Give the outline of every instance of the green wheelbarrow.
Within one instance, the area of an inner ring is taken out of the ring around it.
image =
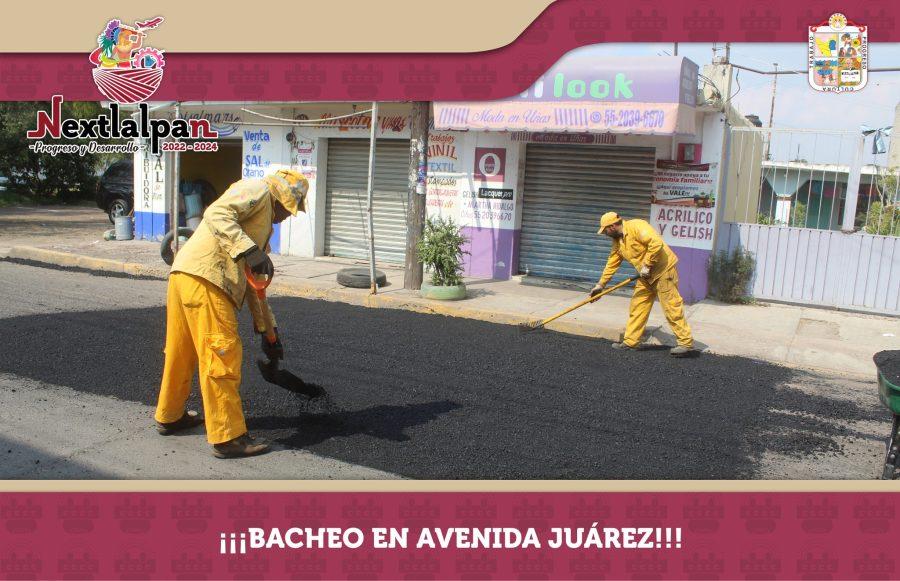
[[[880,401],[891,411],[893,418],[891,432],[887,447],[886,456],[882,476],[882,480],[892,480],[898,478],[897,473],[900,468],[900,423],[900,350],[880,351],[873,357],[877,370],[877,377]]]

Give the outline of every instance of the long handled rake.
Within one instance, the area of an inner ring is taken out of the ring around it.
[[[535,321],[519,324],[520,329],[524,331],[529,331],[542,328],[549,323],[583,306],[594,302],[606,295],[626,286],[631,283],[636,281],[639,277],[633,276],[615,285],[604,290],[596,295],[591,296],[568,308],[550,317],[540,321]]]

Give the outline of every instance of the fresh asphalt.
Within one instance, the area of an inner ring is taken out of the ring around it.
[[[278,297],[271,300],[288,355],[284,367],[329,390],[335,408],[305,407],[302,399],[263,381],[254,364],[260,348],[245,313],[240,319],[245,348],[242,394],[249,427],[254,434],[333,460],[404,477],[443,479],[569,479],[716,479],[771,477],[762,464],[771,456],[854,466],[840,474],[864,478],[882,450],[876,434],[885,417],[874,396],[821,393],[806,373],[745,358],[705,354],[695,359],[672,359],[664,349],[620,353],[604,341],[541,331],[522,333],[517,327],[389,309],[371,309],[332,302]],[[4,300],[11,308],[0,321],[0,373],[108,398],[154,405],[162,367],[165,330],[164,285],[158,281],[120,279],[0,262]],[[146,438],[157,438],[148,421]],[[192,406],[200,407],[195,387]]]

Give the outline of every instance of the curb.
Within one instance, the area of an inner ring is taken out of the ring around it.
[[[275,295],[338,302],[371,308],[389,308],[420,313],[472,319],[499,324],[514,325],[535,321],[534,318],[511,312],[471,308],[455,302],[434,301],[413,296],[395,296],[388,294],[369,295],[367,289],[337,288],[306,283],[274,283],[269,290]],[[88,270],[149,277],[165,280],[169,272],[167,267],[155,267],[139,263],[131,263],[27,246],[14,246],[6,253],[7,257],[34,261],[58,266],[82,268]],[[555,321],[546,328],[557,332],[593,338],[599,338],[616,341],[620,338],[621,328],[606,328],[569,321]]]
[[[142,276],[165,279],[168,273],[167,269],[152,267],[138,263],[125,262],[39,248],[24,246],[15,246],[5,253],[5,257],[45,263],[58,266],[80,268],[95,271],[126,274],[132,276]]]

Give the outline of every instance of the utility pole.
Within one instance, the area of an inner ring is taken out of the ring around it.
[[[180,166],[180,154],[177,148],[172,152],[173,166],[173,180],[174,186],[172,204],[173,208],[172,212],[173,216],[172,220],[173,238],[173,256],[177,254],[180,248],[178,229],[179,225],[180,207],[180,177],[181,173]],[[181,111],[179,102],[175,102],[174,115],[176,120],[180,118]]]
[[[678,42],[674,42],[673,51],[673,56],[678,56]]]
[[[407,229],[404,281],[404,288],[410,290],[420,290],[423,279],[423,264],[418,260],[417,246],[423,235],[426,212],[426,192],[428,129],[430,117],[430,101],[417,101],[412,103],[410,130],[410,154],[408,182]]]
[[[768,123],[768,128],[771,129],[773,125],[773,121],[777,84],[778,72],[778,63],[773,63],[776,74],[773,75],[772,91],[770,109],[770,113]],[[766,152],[765,159],[769,161],[770,157],[771,139],[772,135],[770,130],[768,134],[767,139]]]
[[[369,259],[370,281],[370,294],[375,295],[377,290],[375,267],[375,250],[373,209],[373,199],[375,167],[375,159],[378,118],[378,103],[373,101],[371,115],[369,153],[367,183],[367,228]]]
[[[730,63],[730,42],[726,42],[725,45],[725,63]]]

